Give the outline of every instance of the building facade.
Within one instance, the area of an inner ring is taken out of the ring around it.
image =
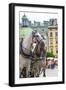
[[[52,52],[55,56],[56,57],[58,57],[58,30],[57,19],[53,19],[49,20],[48,33],[48,52]]]

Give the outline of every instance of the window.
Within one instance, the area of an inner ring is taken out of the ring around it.
[[[50,39],[50,44],[53,44],[53,39]]]
[[[52,40],[51,42],[50,40],[50,44],[53,44]]]
[[[55,32],[55,36],[57,37],[58,36],[58,32]]]
[[[53,39],[50,39],[50,44],[53,44]]]
[[[56,38],[56,44],[58,44],[58,40]]]
[[[53,35],[51,31],[50,33],[50,37],[54,36]]]

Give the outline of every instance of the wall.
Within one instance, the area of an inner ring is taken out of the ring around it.
[[[42,4],[55,5],[61,5],[66,6],[66,3],[65,2],[66,0],[4,0],[0,0],[0,90],[6,90],[4,89],[9,90],[13,89],[10,87],[8,85],[8,53],[9,55],[8,48],[8,39],[9,41],[8,32],[8,24],[9,26],[8,17],[8,4],[12,2],[23,3],[29,3],[36,4],[34,3],[38,4]],[[26,90],[26,89],[29,90],[27,89],[32,90],[30,89],[36,90],[34,89],[38,90],[36,89],[41,90],[39,89],[46,90],[54,90],[52,89],[57,90],[63,90],[61,89],[65,90],[66,84],[62,84],[64,85],[50,85],[46,86],[48,85],[44,86],[38,86],[32,87],[34,86],[26,87],[13,88],[15,90],[19,90],[17,89],[23,90],[21,89]]]

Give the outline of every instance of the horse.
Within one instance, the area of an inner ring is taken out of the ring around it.
[[[21,75],[21,73],[22,73],[24,68],[27,68],[25,70],[26,74],[25,77],[36,77],[40,75],[41,72],[39,71],[44,71],[44,75],[45,77],[45,72],[46,58],[46,50],[45,46],[46,44],[45,43],[46,39],[45,39],[37,32],[33,34],[34,33],[32,33],[26,37],[24,39],[21,43],[21,47],[22,53],[20,55],[19,64],[20,72],[20,77],[24,77],[25,76]],[[34,37],[36,42],[37,43],[33,43],[32,39],[33,40]],[[31,48],[32,43],[34,44],[33,47],[33,52]],[[35,63],[32,67],[32,65],[35,61]],[[37,64],[36,66],[36,62],[38,62]],[[30,75],[31,72],[32,75]]]
[[[41,37],[41,35],[38,33],[35,34],[34,38],[36,38],[35,43],[37,44],[35,46],[33,46],[33,48],[34,50],[32,50],[32,53],[33,55],[32,55],[32,60],[34,58],[34,60],[32,61],[34,63],[35,62],[35,64],[33,66],[31,71],[33,70],[34,73],[34,76],[39,76],[40,75],[40,71],[43,71],[43,73],[44,75],[43,76],[45,76],[45,66],[46,66],[46,48],[45,45],[47,45],[45,44],[44,39],[43,37]],[[38,62],[36,63],[36,61]],[[35,65],[35,64],[37,64]],[[35,67],[36,66],[36,67]]]

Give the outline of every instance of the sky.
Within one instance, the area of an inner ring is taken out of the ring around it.
[[[57,13],[49,12],[44,11],[46,12],[34,12],[24,11],[20,11],[19,16],[20,14],[20,21],[21,23],[21,19],[24,14],[27,16],[28,20],[30,20],[33,24],[34,21],[38,21],[42,23],[44,21],[49,21],[49,19],[54,19],[52,18],[57,19],[58,19],[58,14]]]

